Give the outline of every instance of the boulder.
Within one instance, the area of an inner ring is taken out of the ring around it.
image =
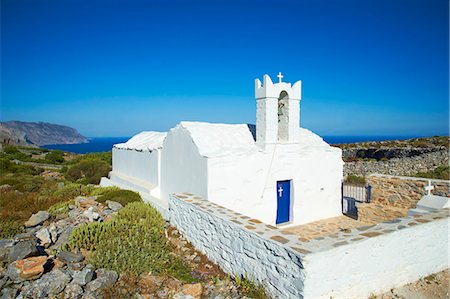
[[[44,265],[45,265],[47,261],[47,257],[43,256],[38,256],[40,257],[32,257],[25,259],[16,261],[16,267],[19,271],[19,277],[23,280],[34,280],[40,277],[44,272]]]
[[[1,299],[12,299],[16,298],[17,293],[17,289],[9,288],[5,288],[1,290]]]
[[[77,299],[82,298],[83,292],[83,290],[81,286],[73,282],[66,286],[64,293],[64,298],[71,299]]]
[[[91,207],[96,206],[100,203],[97,202],[95,197],[89,197],[79,196],[75,198],[75,205],[79,208],[83,209],[83,210],[88,208]]]
[[[100,269],[96,271],[97,277],[96,279],[88,283],[85,288],[86,292],[94,293],[97,294],[101,294],[102,291],[108,288],[109,288],[113,287],[116,282],[118,278],[118,274],[114,271],[111,271],[103,269]]]
[[[122,204],[119,203],[114,201],[106,201],[107,206],[108,204],[109,209],[114,210],[112,211],[117,211],[123,208]]]
[[[25,241],[19,242],[12,247],[9,253],[8,258],[9,262],[12,262],[17,260],[24,259],[29,257],[38,255],[39,253],[38,249],[37,249],[35,240],[28,240],[30,241]]]
[[[0,262],[5,261],[7,260],[12,247],[13,247],[14,243],[15,242],[11,239],[0,239]]]
[[[59,253],[58,258],[58,259],[67,264],[70,263],[76,263],[81,262],[84,258],[82,254],[78,252],[76,253],[71,252],[67,251],[63,251]]]
[[[71,279],[69,275],[59,269],[54,271],[44,274],[40,279],[35,281],[31,284],[23,288],[22,293],[25,298],[46,298],[54,296],[62,292]]]
[[[5,274],[5,278],[6,277],[11,281],[14,283],[18,283],[21,282],[20,275],[20,271],[16,266],[16,262],[12,262],[14,263],[10,263]]]
[[[200,283],[197,283],[193,284],[186,284],[182,286],[181,293],[187,296],[190,296],[196,299],[200,299],[202,294],[203,289],[201,284]]]
[[[58,234],[56,225],[53,223],[49,226],[48,230],[51,238],[52,243],[55,243],[57,240]]]
[[[78,285],[83,286],[92,281],[94,274],[94,270],[91,269],[87,267],[80,271],[75,271],[73,275],[72,274],[73,280],[72,282],[78,284]]]
[[[42,228],[36,233],[36,237],[37,237],[40,243],[40,245],[46,248],[47,248],[51,245],[52,241],[50,233],[48,229],[46,228]]]
[[[90,220],[89,221],[89,222],[93,222],[93,221],[98,219],[99,218],[99,214],[95,212],[93,207],[89,207],[86,211],[84,211],[82,215]]]
[[[40,211],[31,216],[28,221],[25,222],[25,227],[33,227],[41,224],[45,221],[50,218],[51,214],[49,212],[45,211]]]

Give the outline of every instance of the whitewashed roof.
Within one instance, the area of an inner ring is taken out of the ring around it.
[[[232,155],[250,154],[258,151],[258,147],[256,145],[251,132],[247,124],[219,124],[199,122],[191,122],[183,121],[176,127],[180,126],[188,131],[193,141],[196,145],[201,155],[207,157],[216,157]]]
[[[113,148],[123,149],[143,151],[144,150],[150,150],[150,151],[155,149],[162,148],[163,142],[167,134],[166,132],[144,131],[134,136],[125,143],[115,144]]]

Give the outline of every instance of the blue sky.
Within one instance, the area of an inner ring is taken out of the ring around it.
[[[449,111],[448,0],[423,0],[215,1],[71,1],[67,0],[45,1],[1,0],[1,120],[43,121],[68,125],[76,128],[85,136],[128,136],[143,130],[166,130],[183,120],[193,120],[232,123],[255,123],[254,79],[268,73],[273,79],[280,70],[287,82],[302,80],[301,125],[322,135],[347,135],[420,136],[448,134]]]

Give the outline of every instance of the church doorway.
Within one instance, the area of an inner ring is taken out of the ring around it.
[[[277,138],[279,142],[285,142],[289,140],[288,132],[289,118],[289,97],[287,92],[286,91],[282,91],[278,99],[278,133]]]
[[[278,181],[276,185],[277,187],[277,207],[276,224],[281,224],[286,223],[290,221],[290,208],[291,206],[290,201],[290,197],[291,193],[290,191],[291,185],[290,187],[291,183],[290,179],[285,181]]]

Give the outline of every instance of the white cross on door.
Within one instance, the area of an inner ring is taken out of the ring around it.
[[[279,192],[279,197],[282,197],[283,191],[283,189],[281,185],[279,185],[278,194]]]

